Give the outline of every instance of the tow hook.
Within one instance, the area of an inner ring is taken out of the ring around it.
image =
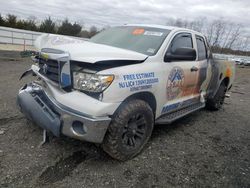
[[[44,128],[43,133],[43,139],[41,143],[40,142],[39,147],[41,147],[45,144],[49,142],[49,137],[48,133]]]

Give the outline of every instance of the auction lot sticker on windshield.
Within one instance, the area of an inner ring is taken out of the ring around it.
[[[160,37],[164,34],[161,32],[150,31],[146,31],[145,30],[144,35],[152,36],[156,36]]]
[[[135,35],[142,35],[143,34],[145,30],[142,28],[138,28],[134,30],[133,30],[132,34]]]

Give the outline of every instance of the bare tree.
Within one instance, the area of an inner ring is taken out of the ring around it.
[[[227,28],[226,29],[224,37],[222,42],[221,45],[222,48],[226,48],[228,43],[228,39],[229,40],[233,30],[234,25],[232,24],[228,24]]]
[[[250,39],[242,41],[241,39],[244,34],[242,30],[242,25],[238,24],[232,23],[222,18],[214,20],[209,22],[206,18],[200,17],[195,20],[189,21],[181,19],[168,19],[167,22],[168,25],[182,27],[191,29],[200,32],[204,33],[207,38],[207,40],[212,47],[212,49],[219,53],[226,52],[231,52],[234,50],[238,50],[242,49],[247,50],[248,48],[248,43]]]
[[[241,27],[243,27],[239,24],[238,24],[234,26],[231,34],[230,40],[228,42],[226,47],[228,48],[232,48],[234,43],[235,43],[236,40],[240,37],[241,33]]]
[[[189,22],[186,20],[184,20],[180,18],[176,19],[168,19],[167,21],[167,25],[172,26],[186,28],[188,28]]]
[[[212,46],[220,46],[220,43],[222,38],[225,33],[226,27],[226,22],[222,20],[214,20],[213,23],[214,33],[213,33],[214,35],[212,37],[213,40],[211,42]]]
[[[207,23],[207,22],[206,18],[202,17],[198,18],[196,20],[189,22],[188,26],[187,28],[200,32],[202,32],[204,28],[204,27]]]
[[[250,46],[250,36],[245,36],[240,38],[242,39],[237,41],[239,42],[236,42],[237,46],[237,50],[238,49],[242,51],[246,51],[245,52],[246,55],[248,50],[249,52]]]
[[[216,26],[215,22],[213,22],[206,25],[206,32],[205,30],[206,34],[207,40],[209,44],[212,44],[213,37],[215,32],[215,28]]]

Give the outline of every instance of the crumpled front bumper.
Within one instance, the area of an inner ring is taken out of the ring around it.
[[[24,86],[19,92],[17,98],[17,102],[22,112],[26,117],[30,119],[42,128],[51,132],[56,136],[65,135],[77,139],[95,143],[100,143],[102,142],[108,127],[111,120],[110,117],[94,117],[87,115],[83,113],[67,107],[59,103],[52,97],[47,94],[43,88],[43,87],[35,83],[31,83]]]

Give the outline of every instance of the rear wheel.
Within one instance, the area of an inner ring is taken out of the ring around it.
[[[207,109],[212,110],[217,110],[221,109],[223,104],[224,104],[225,96],[227,88],[225,83],[223,82],[222,82],[217,92],[214,97],[214,98],[208,100],[206,104]]]
[[[153,129],[154,123],[154,117],[153,112],[149,105],[145,102],[141,100],[131,100],[123,106],[118,111],[112,120],[104,139],[103,146],[104,151],[108,153],[112,157],[116,159],[124,161],[132,158],[138,154],[143,148],[149,139],[151,135]]]

